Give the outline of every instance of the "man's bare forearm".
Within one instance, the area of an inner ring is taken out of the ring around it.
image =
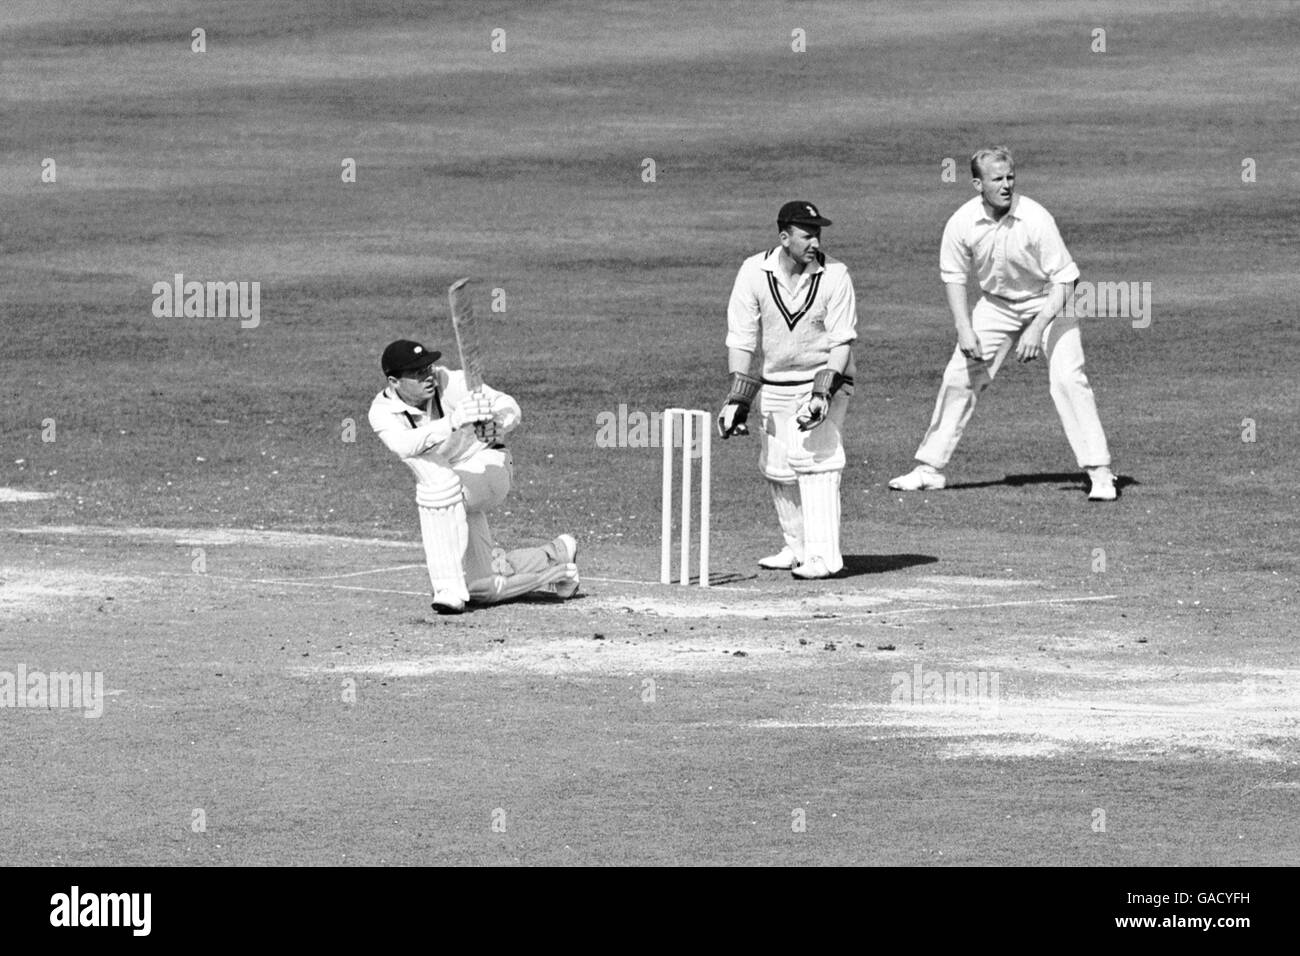
[[[965,284],[945,283],[945,290],[950,310],[956,327],[959,333],[964,330],[969,331],[972,327],[972,322],[968,306],[966,288]]]
[[[1073,283],[1055,283],[1052,287],[1047,300],[1031,324],[1041,329],[1060,312],[1072,287]]]

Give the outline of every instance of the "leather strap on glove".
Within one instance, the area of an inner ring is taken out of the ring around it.
[[[747,408],[751,405],[761,386],[761,380],[745,373],[735,372],[731,374],[729,393],[724,404],[738,404],[743,405]]]
[[[844,382],[844,375],[830,368],[823,368],[814,375],[812,391],[813,395],[819,395],[829,398],[835,394]]]

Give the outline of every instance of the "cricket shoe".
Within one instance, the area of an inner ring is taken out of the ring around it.
[[[465,602],[455,598],[435,598],[431,606],[434,612],[439,615],[455,615],[463,613],[466,607]]]
[[[888,487],[895,490],[904,491],[939,490],[946,487],[946,480],[943,474],[932,467],[927,465],[920,465],[908,473],[888,481]]]
[[[793,568],[791,572],[794,577],[807,580],[828,578],[832,576],[823,558],[815,556]]]
[[[1092,468],[1088,472],[1091,484],[1087,500],[1094,501],[1113,501],[1117,499],[1117,492],[1112,471],[1107,467]]]
[[[556,563],[561,564],[575,564],[578,551],[578,543],[572,535],[565,533],[552,540],[550,546],[557,556]]]
[[[563,565],[563,574],[547,585],[547,589],[556,594],[560,599],[565,600],[573,597],[579,589],[580,583],[579,573],[576,564],[570,562]]]
[[[760,568],[771,570],[792,570],[798,563],[794,553],[789,547],[785,547],[778,553],[761,558],[758,563]]]

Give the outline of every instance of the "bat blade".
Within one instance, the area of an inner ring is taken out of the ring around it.
[[[475,320],[469,288],[469,277],[458,279],[450,286],[448,292],[452,323],[461,365],[469,391],[477,391],[483,384],[482,354],[480,347],[477,324]]]

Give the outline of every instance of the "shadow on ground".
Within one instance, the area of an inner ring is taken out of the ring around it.
[[[835,577],[844,578],[862,575],[883,573],[901,570],[912,566],[937,563],[939,558],[931,555],[911,554],[894,554],[892,555],[843,555],[844,567]]]
[[[1001,486],[1016,487],[1045,484],[1057,484],[1063,486],[1057,489],[1070,491],[1087,490],[1088,484],[1086,472],[1078,472],[1062,472],[1007,475],[1001,479],[978,482],[971,482],[948,484],[945,490],[960,490],[977,489]],[[1129,486],[1141,484],[1130,476],[1117,475],[1115,479],[1116,488],[1120,491]]]

